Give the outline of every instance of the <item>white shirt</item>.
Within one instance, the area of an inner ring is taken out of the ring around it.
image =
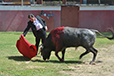
[[[39,21],[35,18],[36,20],[33,22],[37,29],[38,30],[43,28],[43,27]]]

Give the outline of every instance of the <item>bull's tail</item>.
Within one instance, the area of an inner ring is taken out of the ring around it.
[[[108,37],[102,34],[97,30],[94,30],[95,32],[104,37],[110,40],[114,39],[114,31],[111,29],[108,30],[112,33],[112,37]]]

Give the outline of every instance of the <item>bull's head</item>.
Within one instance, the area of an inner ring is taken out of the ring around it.
[[[43,45],[41,45],[40,48],[41,55],[42,55],[44,60],[49,59],[51,54],[51,50],[48,48],[47,48]]]

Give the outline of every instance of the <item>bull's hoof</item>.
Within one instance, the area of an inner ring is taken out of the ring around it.
[[[62,59],[59,60],[62,62],[64,62],[64,60]]]
[[[80,60],[82,57],[79,57]]]
[[[82,57],[82,55],[80,55],[79,59],[83,58]]]
[[[95,62],[92,61],[88,64],[95,65]]]

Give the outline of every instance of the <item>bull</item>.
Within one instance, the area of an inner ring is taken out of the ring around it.
[[[96,33],[97,33],[102,36],[110,40],[114,39],[114,32],[111,30],[110,30],[113,36],[111,37],[109,37],[105,36],[98,31],[99,30],[90,29],[80,28],[64,27],[60,27],[53,29],[50,33],[46,39],[45,43],[41,45],[43,46],[40,47],[41,56],[42,55],[44,60],[49,59],[51,54],[51,51],[55,51],[55,54],[58,59],[63,62],[64,60],[65,49],[68,47],[77,47],[81,46],[86,49],[86,51],[80,55],[79,59],[83,58],[82,57],[90,52],[94,53],[93,54],[93,58],[91,62],[90,63],[90,64],[96,61],[95,60],[95,59],[97,55],[97,51],[98,52],[93,46],[95,42],[96,37]],[[62,51],[60,52],[62,52],[62,58],[59,57],[58,52]]]

